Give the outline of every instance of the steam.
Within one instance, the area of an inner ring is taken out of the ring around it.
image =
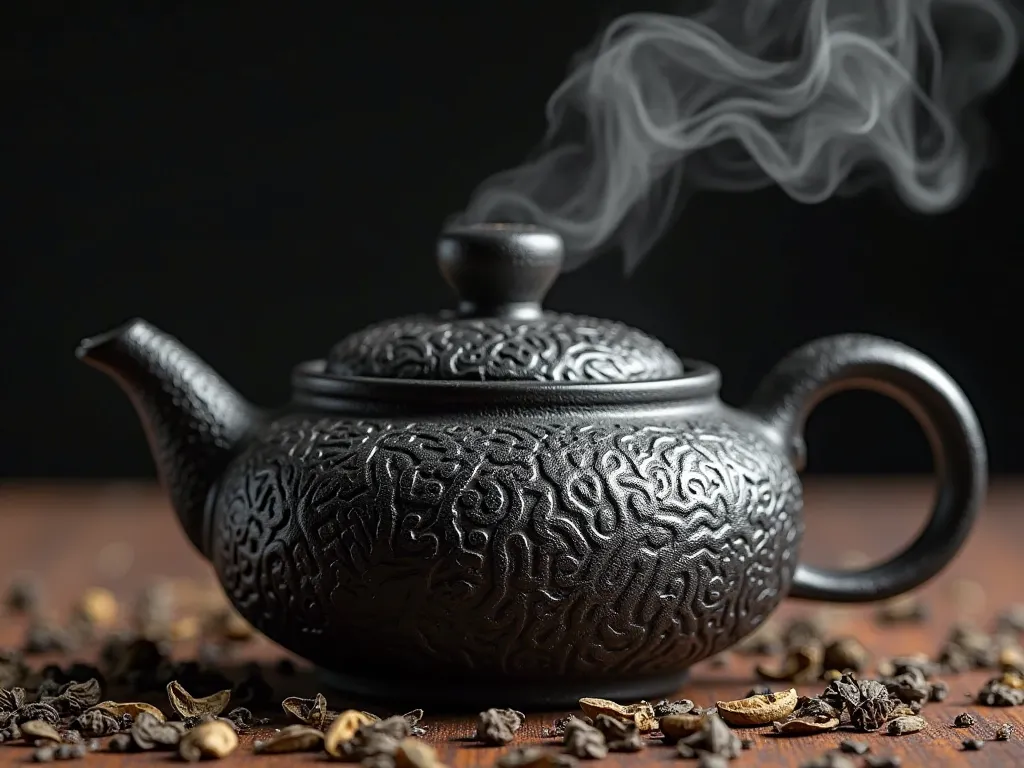
[[[565,238],[571,270],[599,251],[619,247],[630,272],[678,215],[686,195],[698,188],[741,191],[777,184],[798,202],[814,203],[887,181],[906,205],[923,213],[941,213],[956,205],[969,190],[984,160],[984,126],[978,111],[979,99],[999,86],[1016,60],[1020,38],[1011,9],[998,0],[721,0],[692,17],[638,12],[618,18],[574,64],[573,71],[547,102],[548,131],[539,153],[531,161],[488,178],[474,193],[466,210],[456,218],[463,223],[495,221],[536,223],[553,228]]]

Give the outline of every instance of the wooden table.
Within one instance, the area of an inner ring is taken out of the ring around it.
[[[104,586],[128,601],[146,585],[161,577],[213,580],[210,568],[190,549],[158,489],[130,484],[93,486],[7,485],[0,488],[0,555],[5,585],[19,570],[38,573],[54,610],[65,610],[85,586]],[[994,482],[987,506],[965,550],[941,576],[919,591],[933,612],[925,623],[888,628],[876,624],[873,606],[828,607],[834,634],[854,634],[877,656],[936,651],[952,621],[966,617],[984,624],[1005,605],[1024,600],[1024,513],[1024,482]],[[746,732],[757,744],[732,764],[738,766],[795,766],[851,737],[870,741],[873,754],[900,754],[904,766],[970,765],[975,766],[1024,766],[1024,709],[974,707],[968,698],[993,673],[979,672],[946,678],[952,689],[946,703],[928,705],[923,712],[932,724],[925,731],[902,737],[837,732],[816,737],[774,738],[764,728]],[[804,551],[811,563],[835,563],[838,559],[879,558],[897,551],[922,524],[931,495],[930,484],[916,481],[824,481],[810,482],[807,492],[808,528]],[[760,660],[731,654],[722,660],[705,662],[694,668],[690,684],[680,694],[702,705],[742,696],[757,680],[752,668]],[[465,740],[475,732],[473,716],[428,716],[429,734],[453,768],[493,764],[501,749],[474,746]],[[653,744],[640,754],[612,754],[600,766],[663,764],[696,765],[678,758],[673,748]],[[275,764],[322,760],[316,755],[252,756],[248,736],[225,765],[254,760]],[[86,758],[91,765],[137,764],[168,761],[168,753],[121,755],[99,752]],[[981,752],[961,752],[961,741],[969,736],[990,740],[998,724],[1014,722],[1017,734],[1008,742],[989,741]],[[274,686],[280,695],[309,695],[317,686],[312,674],[301,668],[297,676]],[[542,743],[540,728],[562,713],[531,714],[517,743]],[[278,659],[285,653],[263,639],[247,644],[239,659]],[[0,627],[0,644],[18,645],[24,628],[22,620],[6,618]],[[28,749],[2,745],[0,762],[22,762],[31,758]],[[790,616],[822,610],[822,605],[789,601],[779,612]],[[949,727],[955,714],[967,710],[978,720],[970,732]],[[801,693],[819,694],[824,684],[796,686]],[[982,586],[985,598],[963,600]],[[53,660],[42,656],[36,664]]]

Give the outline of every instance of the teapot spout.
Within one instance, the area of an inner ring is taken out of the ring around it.
[[[177,340],[140,319],[135,319],[109,332],[83,340],[76,351],[78,358],[114,379],[129,396],[142,422],[158,472],[187,536],[200,552],[207,556],[207,499],[230,458],[261,418],[257,409],[242,397],[202,360]]]

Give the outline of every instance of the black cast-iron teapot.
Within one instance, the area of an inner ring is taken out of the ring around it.
[[[728,648],[760,626],[785,596],[847,602],[885,599],[916,587],[940,571],[961,547],[976,516],[986,485],[986,450],[977,418],[960,388],[933,361],[900,343],[865,335],[839,335],[807,344],[781,361],[742,410],[720,402],[718,369],[704,362],[681,359],[655,339],[617,322],[544,311],[539,302],[560,272],[564,248],[558,235],[536,227],[494,224],[454,228],[440,236],[440,270],[459,295],[457,310],[375,324],[340,341],[324,359],[300,363],[292,372],[292,402],[273,412],[255,408],[177,340],[139,319],[81,343],[78,356],[117,379],[135,403],[174,508],[190,540],[212,563],[228,596],[243,616],[269,637],[326,670],[335,684],[358,697],[444,706],[562,707],[585,695],[632,701],[671,693],[691,664]],[[803,424],[810,409],[827,395],[850,387],[882,391],[903,403],[925,427],[935,451],[939,490],[931,518],[915,542],[888,562],[852,573],[801,565]]]

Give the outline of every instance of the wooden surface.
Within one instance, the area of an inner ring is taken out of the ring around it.
[[[0,564],[4,587],[21,570],[40,576],[51,607],[59,613],[67,608],[85,586],[104,586],[128,602],[146,585],[163,578],[187,578],[213,583],[211,569],[188,546],[159,490],[132,485],[80,486],[18,486],[7,483],[0,487]],[[966,548],[941,576],[918,591],[931,607],[931,618],[919,625],[884,627],[875,622],[873,606],[841,607],[789,601],[780,610],[781,617],[828,611],[833,635],[853,634],[877,656],[936,651],[953,620],[967,618],[984,626],[1001,608],[1024,599],[1024,483],[993,482],[988,503]],[[796,766],[852,737],[870,742],[873,754],[900,754],[904,766],[1024,766],[1024,708],[979,708],[968,699],[992,673],[979,672],[946,677],[952,688],[946,703],[927,705],[923,713],[932,725],[923,732],[902,737],[838,732],[816,737],[775,738],[764,729],[747,729],[742,735],[756,741],[732,766]],[[877,560],[900,549],[922,524],[931,495],[930,486],[916,481],[809,482],[804,557],[815,564]],[[741,696],[757,681],[753,665],[769,660],[731,655],[698,665],[681,695],[705,706]],[[474,716],[432,716],[428,711],[429,738],[438,745],[446,761],[454,768],[493,764],[501,749],[473,746]],[[614,754],[596,764],[611,766],[696,763],[678,759],[673,748],[653,743],[639,754]],[[254,760],[270,764],[323,761],[318,755],[252,756],[249,736],[225,765]],[[277,696],[310,695],[318,685],[310,672],[302,667],[294,678],[273,679]],[[92,765],[167,763],[168,753],[121,755],[99,752],[85,759]],[[246,645],[232,665],[236,671],[245,660],[274,660],[286,655],[269,641],[259,640]],[[540,739],[540,728],[565,712],[531,714],[516,744],[558,742]],[[23,620],[7,617],[0,627],[0,644],[18,645],[24,628]],[[31,750],[6,744],[0,747],[0,762],[29,761]],[[949,728],[955,714],[969,710],[978,722],[971,730]],[[1009,742],[991,742],[996,726],[1013,722],[1017,732]],[[960,742],[969,736],[989,740],[981,752],[962,752]],[[797,687],[801,694],[819,694],[824,683]],[[71,660],[42,656],[32,664]],[[985,591],[982,600],[976,596],[978,585]]]

